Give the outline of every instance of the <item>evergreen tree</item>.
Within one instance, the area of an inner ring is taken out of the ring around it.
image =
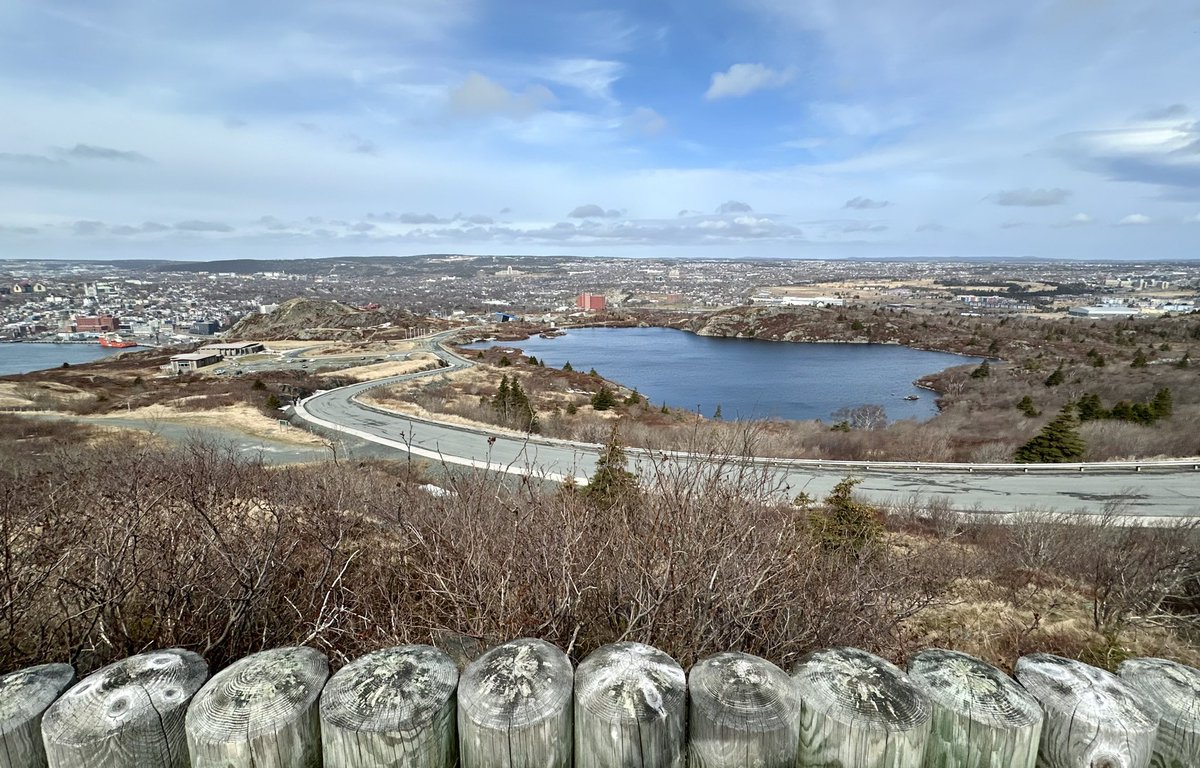
[[[1155,420],[1169,418],[1173,412],[1173,397],[1170,388],[1163,388],[1157,391],[1149,406],[1152,415]]]
[[[664,401],[659,411],[663,414],[668,414],[670,413],[669,409],[667,405]]]
[[[810,513],[809,520],[817,541],[826,549],[857,552],[881,539],[884,529],[877,510],[872,506],[854,499],[852,493],[859,480],[847,477],[838,483],[824,500],[823,509]]]
[[[606,507],[611,507],[621,502],[634,499],[637,492],[637,482],[635,476],[626,469],[626,454],[618,439],[618,423],[614,423],[609,438],[601,452],[596,464],[596,470],[584,492],[586,498]]]
[[[1105,419],[1110,417],[1110,413],[1104,408],[1098,394],[1091,393],[1083,396],[1076,405],[1079,420],[1082,422]]]
[[[970,377],[973,379],[981,379],[990,377],[990,366],[988,361],[984,360],[977,368],[973,370]]]
[[[591,397],[591,404],[594,410],[599,411],[605,411],[611,409],[617,402],[616,398],[613,393],[606,385],[602,385],[600,389]]]
[[[1131,368],[1145,368],[1149,364],[1146,356],[1142,349],[1139,348],[1135,355],[1135,356],[1130,365]]]
[[[564,363],[562,367],[562,371],[568,372],[575,371],[571,364],[569,360]]]
[[[498,362],[498,366],[503,367],[507,367],[512,365],[511,360],[505,355],[501,356]]]
[[[1073,462],[1082,460],[1085,445],[1077,430],[1077,422],[1071,406],[1066,406],[1060,411],[1059,415],[1044,427],[1039,434],[1018,449],[1014,457],[1016,463],[1054,463]]]
[[[1016,407],[1020,411],[1031,418],[1040,415],[1040,411],[1037,410],[1031,395],[1025,395],[1018,403]]]
[[[1061,363],[1044,382],[1045,386],[1050,387],[1058,386],[1064,382],[1065,376]]]
[[[532,355],[528,357],[528,364],[532,366],[537,366],[539,363],[538,359]]]
[[[1185,351],[1184,355],[1175,363],[1175,367],[1179,369],[1185,369],[1189,367],[1190,363],[1190,353]]]
[[[716,420],[721,420],[723,417],[722,408],[720,404],[718,404],[714,412],[713,417]]]
[[[636,387],[625,400],[625,404],[632,406],[641,404],[642,398]]]

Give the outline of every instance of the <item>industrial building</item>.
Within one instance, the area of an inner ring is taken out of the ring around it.
[[[603,295],[587,293],[583,293],[578,295],[576,302],[576,307],[588,311],[604,311],[606,307],[606,300]]]
[[[235,358],[264,352],[265,348],[261,342],[248,341],[207,345],[196,351],[200,353],[209,353],[217,355],[223,358]]]
[[[221,355],[211,352],[196,351],[192,353],[187,353],[171,356],[169,364],[170,369],[176,373],[185,373],[197,371],[201,368],[218,363],[222,360]]]

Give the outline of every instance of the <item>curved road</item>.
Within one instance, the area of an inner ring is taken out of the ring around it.
[[[1010,513],[1033,509],[1096,514],[1117,503],[1122,513],[1150,523],[1200,515],[1200,472],[1191,461],[1077,465],[992,465],[832,462],[756,459],[748,470],[762,476],[760,481],[791,497],[802,491],[820,499],[840,480],[850,474],[862,480],[857,490],[876,503],[902,503],[914,498],[944,497],[950,510],[981,513]],[[441,375],[473,364],[440,346],[454,331],[428,337],[423,343],[448,365],[442,369],[352,385],[316,394],[296,405],[296,416],[316,426],[353,436],[428,459],[556,480],[572,477],[582,484],[594,470],[598,446],[487,432],[420,419],[367,405],[355,399],[368,390],[418,376]],[[694,470],[703,457],[630,449],[631,466],[645,478],[657,471],[672,472]]]

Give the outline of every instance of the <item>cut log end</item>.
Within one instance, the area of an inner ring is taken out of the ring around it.
[[[1200,731],[1200,670],[1165,659],[1151,658],[1138,658],[1125,661],[1117,668],[1118,676],[1141,696],[1143,702],[1153,709],[1156,714],[1182,724],[1189,724],[1192,731]]]
[[[1016,678],[1041,704],[1046,711],[1069,712],[1073,720],[1102,724],[1112,723],[1136,732],[1153,732],[1157,726],[1157,717],[1146,712],[1136,693],[1112,674],[1076,660],[1041,653],[1022,657],[1016,665]]]
[[[1083,765],[1113,768],[1143,768],[1149,764],[1155,741],[1159,718],[1147,708],[1135,691],[1112,674],[1078,661],[1047,654],[1035,654],[1020,658],[1016,666],[1016,678],[1041,704],[1046,714],[1039,759],[1048,765]]]
[[[523,638],[508,642],[489,651],[467,667],[461,677],[458,696],[460,713],[481,727],[503,731],[529,726],[560,715],[564,708],[569,705],[573,690],[573,668],[567,656],[554,645],[538,639]]]
[[[170,649],[136,655],[106,666],[86,677],[55,702],[47,711],[43,720],[43,735],[48,748],[54,745],[86,746],[117,734],[132,733],[143,729],[160,730],[165,713],[173,713],[183,709],[207,677],[207,663],[196,654],[182,649]]]
[[[0,737],[38,717],[54,702],[73,681],[75,669],[67,664],[46,664],[18,670],[0,677]]]
[[[902,732],[926,727],[932,716],[932,703],[907,677],[904,672],[890,662],[864,651],[852,648],[837,648],[810,653],[797,665],[793,673],[798,695],[806,707],[821,712],[825,716],[841,722],[852,723],[857,727],[893,732]]]
[[[454,662],[442,650],[426,645],[412,645],[386,649],[372,653],[346,666],[330,679],[321,697],[320,710],[322,721],[347,730],[383,733],[421,728],[429,724],[444,710],[455,694],[459,676]]]
[[[767,660],[747,654],[731,652],[717,654],[701,661],[692,667],[688,679],[693,710],[699,715],[730,728],[747,731],[773,731],[781,728],[794,727],[798,713],[798,702],[790,679],[785,672]]]
[[[681,716],[686,708],[687,683],[685,673],[678,663],[667,654],[650,646],[632,642],[620,642],[602,647],[591,654],[579,665],[576,675],[576,707],[578,712],[603,721],[618,722],[643,722]]]
[[[291,647],[260,652],[234,663],[216,675],[197,695],[187,714],[186,727],[189,739],[199,743],[213,743],[250,740],[263,733],[275,732],[282,724],[291,723],[308,711],[316,701],[328,676],[328,662],[324,654],[311,648]]]
[[[990,664],[967,654],[939,649],[931,649],[918,654],[910,659],[908,673],[910,680],[936,704],[950,711],[993,728],[1008,729],[1020,729],[1042,722],[1043,712],[1037,701],[1010,677]]]

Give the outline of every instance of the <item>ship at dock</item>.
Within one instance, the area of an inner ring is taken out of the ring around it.
[[[127,339],[118,334],[112,333],[108,333],[99,337],[99,345],[106,348],[116,348],[120,349],[133,348],[140,345],[134,340]]]

